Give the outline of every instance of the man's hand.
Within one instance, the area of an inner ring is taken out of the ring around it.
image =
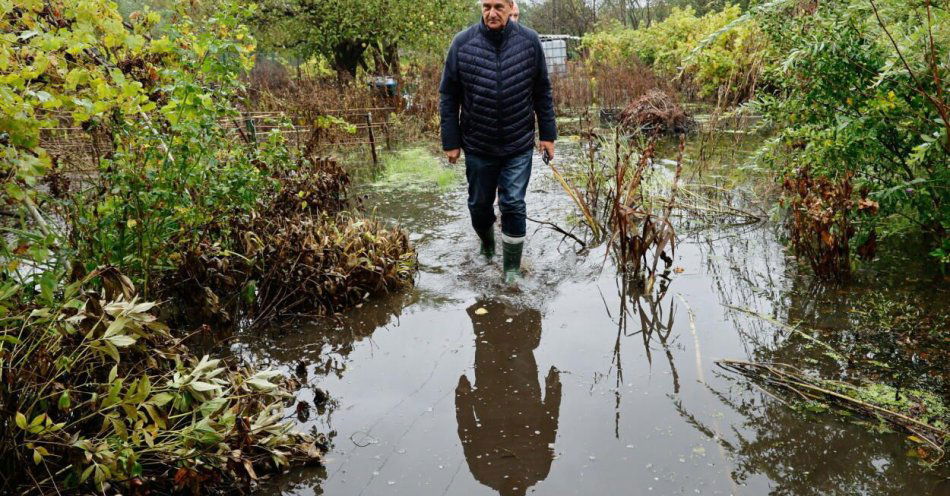
[[[457,148],[458,149],[447,150],[445,151],[446,157],[450,164],[456,164],[461,154],[461,149]]]
[[[539,149],[542,153],[547,152],[549,160],[553,160],[555,155],[555,147],[553,141],[539,141]]]

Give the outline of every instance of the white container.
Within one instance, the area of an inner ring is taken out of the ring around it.
[[[563,75],[567,73],[567,48],[566,41],[562,39],[541,40],[542,47],[545,57],[547,68],[549,75]]]

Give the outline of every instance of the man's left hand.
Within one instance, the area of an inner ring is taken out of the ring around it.
[[[542,153],[547,152],[549,160],[553,160],[555,155],[555,146],[553,141],[539,141],[539,149]]]

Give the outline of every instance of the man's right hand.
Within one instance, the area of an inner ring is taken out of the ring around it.
[[[459,148],[457,149],[447,150],[445,151],[446,157],[450,164],[456,164],[461,154],[461,149]]]

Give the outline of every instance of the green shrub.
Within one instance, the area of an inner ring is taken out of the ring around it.
[[[278,372],[244,369],[207,356],[198,359],[154,316],[156,304],[139,300],[130,281],[113,268],[104,268],[55,291],[56,296],[40,305],[27,289],[6,281],[0,288],[0,403],[3,409],[0,426],[0,491],[12,494],[31,487],[44,495],[68,490],[124,493],[145,490],[167,493],[173,489],[195,491],[214,482],[234,486],[257,478],[256,472],[279,470],[295,462],[318,462],[323,448],[314,438],[293,431],[293,423],[284,420],[285,402],[292,397]],[[90,290],[98,285],[106,289],[101,293]]]
[[[13,206],[26,213],[13,250],[3,254],[6,260],[20,259],[37,268],[30,274],[62,273],[67,260],[76,260],[88,270],[101,265],[117,265],[147,290],[155,274],[174,266],[173,253],[209,235],[209,229],[227,229],[227,217],[250,209],[270,185],[258,165],[267,161],[280,166],[280,146],[238,147],[218,122],[237,114],[231,101],[239,83],[238,74],[250,66],[254,46],[240,22],[243,11],[223,4],[214,17],[193,20],[183,6],[176,23],[167,23],[157,32],[160,16],[154,12],[133,14],[127,26],[109,1],[66,2],[57,8],[46,8],[46,2],[30,2],[14,9],[9,3],[0,14],[5,40],[0,53],[6,69],[0,131],[8,135],[2,146],[7,159],[2,164],[3,185]],[[47,190],[40,183],[52,175],[69,178],[76,166],[65,153],[53,159],[41,145],[41,127],[76,126],[101,143],[89,158],[96,166],[92,177]]]
[[[411,283],[412,253],[403,232],[354,218],[351,225],[335,219],[345,203],[348,177],[339,173],[315,176],[306,168],[313,158],[290,149],[278,132],[256,137],[245,132],[237,108],[242,73],[252,65],[254,44],[242,22],[248,11],[232,3],[176,4],[177,11],[166,19],[154,12],[136,12],[123,19],[112,2],[101,0],[0,2],[0,181],[4,217],[0,262],[0,492],[17,492],[29,486],[44,494],[76,488],[76,492],[209,491],[216,483],[228,486],[255,479],[257,470],[281,469],[294,460],[315,460],[320,454],[312,439],[292,432],[282,418],[288,390],[276,382],[276,372],[257,372],[207,357],[193,357],[169,328],[158,322],[145,296],[173,292],[158,284],[182,269],[188,254],[204,249],[229,256],[264,249],[261,239],[244,232],[269,207],[285,228],[298,216],[328,220],[285,240],[285,271],[316,237],[322,244],[306,254],[322,259],[325,250],[336,264],[347,264],[346,291],[318,304],[347,305],[369,291]],[[79,138],[92,144],[76,152],[47,152],[50,128],[79,128]],[[230,286],[219,277],[214,284],[254,298],[254,280]],[[336,267],[312,263],[315,277],[336,278]],[[302,286],[296,298],[312,300],[313,286]],[[246,263],[271,263],[250,255]]]
[[[629,64],[631,59],[637,59],[667,77],[677,77],[687,86],[694,86],[698,95],[704,98],[722,96],[736,101],[748,98],[754,89],[761,68],[765,48],[755,21],[749,20],[733,23],[743,14],[738,6],[728,5],[721,11],[708,13],[698,18],[691,7],[673,9],[669,17],[648,27],[637,29],[627,29],[611,23],[599,31],[584,36],[582,46],[589,51],[589,60],[597,64],[618,65]],[[731,24],[729,31],[710,40],[710,35]]]
[[[774,2],[755,16],[781,60],[766,75],[775,93],[761,96],[756,105],[779,132],[767,161],[784,177],[798,176],[803,172],[815,178],[853,182],[853,194],[846,207],[834,213],[848,218],[848,230],[855,229],[856,251],[871,257],[877,237],[909,232],[924,232],[931,238],[935,256],[946,258],[947,234],[950,227],[950,156],[948,82],[950,42],[950,14],[944,9],[928,9],[928,2],[834,0],[809,7],[793,2]]]

